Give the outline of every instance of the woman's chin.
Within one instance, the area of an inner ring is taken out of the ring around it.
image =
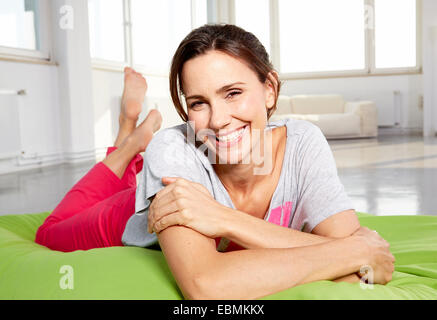
[[[226,146],[222,146],[215,141],[216,140],[211,138],[206,141],[206,144],[210,152],[215,155],[215,164],[246,164],[250,163],[251,145],[251,132],[248,130],[244,135],[242,139],[237,143],[233,145]]]
[[[216,159],[217,163],[215,164],[246,164],[250,163],[250,150],[246,150],[246,152],[243,151],[245,150],[237,149],[231,149],[227,150],[223,150],[216,154]]]

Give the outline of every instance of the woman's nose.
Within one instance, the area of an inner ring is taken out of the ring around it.
[[[212,106],[211,111],[210,123],[209,127],[214,130],[218,130],[223,128],[230,123],[232,118],[228,110],[227,106],[220,105],[222,106]]]

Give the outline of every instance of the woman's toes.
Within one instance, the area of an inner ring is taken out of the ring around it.
[[[129,67],[125,67],[124,70],[124,74],[128,74],[134,72],[134,70],[133,69]]]

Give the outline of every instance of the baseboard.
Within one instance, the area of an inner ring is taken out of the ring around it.
[[[17,155],[9,157],[4,157],[0,159],[0,175],[13,173],[35,169],[66,163],[72,164],[90,161],[94,161],[97,162],[103,160],[106,154],[106,148],[97,148],[97,149],[74,152],[58,152],[42,154]]]

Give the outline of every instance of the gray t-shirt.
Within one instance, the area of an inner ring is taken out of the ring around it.
[[[287,130],[286,147],[279,180],[264,220],[286,227],[309,232],[322,221],[331,216],[342,211],[353,209],[353,205],[346,194],[343,186],[339,179],[335,162],[330,148],[325,137],[318,127],[306,121],[290,119],[285,119],[268,123],[266,131],[276,127],[286,126]],[[146,247],[157,244],[158,240],[155,233],[151,234],[147,233],[147,219],[149,199],[164,187],[161,181],[162,176],[179,177],[204,185],[220,204],[236,209],[227,191],[216,174],[205,152],[205,146],[194,145],[194,134],[192,128],[186,123],[174,127],[163,129],[156,134],[148,146],[144,154],[144,164],[136,194],[135,214],[128,220],[122,238],[123,245]],[[222,238],[217,250],[225,251],[229,240]]]

